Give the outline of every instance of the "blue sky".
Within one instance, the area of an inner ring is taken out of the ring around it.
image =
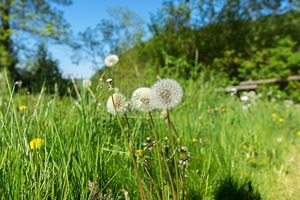
[[[150,13],[154,13],[158,10],[161,5],[163,1],[161,0],[73,0],[73,4],[67,7],[63,7],[62,10],[67,21],[71,24],[71,28],[75,34],[81,31],[84,31],[88,26],[94,27],[101,19],[105,19],[110,18],[106,10],[110,7],[118,7],[123,6],[128,8],[139,16],[143,18],[146,22],[150,22]],[[77,66],[72,63],[70,58],[72,53],[69,47],[64,46],[52,45],[48,48],[54,59],[58,60],[60,64],[59,65],[65,77],[72,73],[75,77],[80,78],[88,78],[92,76],[95,70],[82,64]]]

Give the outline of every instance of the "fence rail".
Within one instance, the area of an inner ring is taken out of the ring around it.
[[[300,75],[294,75],[284,78],[277,78],[265,79],[255,80],[241,81],[239,85],[223,87],[221,88],[216,88],[215,91],[218,92],[229,92],[241,90],[253,90],[257,89],[259,85],[266,84],[270,84],[283,82],[294,81],[300,81]]]

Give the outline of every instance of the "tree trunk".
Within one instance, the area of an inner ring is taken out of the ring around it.
[[[12,4],[11,0],[3,0],[0,4],[0,8],[1,14],[0,12],[1,17],[0,32],[0,47],[2,52],[0,53],[6,55],[7,57],[3,63],[0,63],[0,68],[4,68],[6,67],[10,73],[10,75],[14,78],[16,74],[15,73],[16,57],[14,53],[13,46],[13,42],[11,38],[11,31],[9,22],[10,18],[10,12]]]

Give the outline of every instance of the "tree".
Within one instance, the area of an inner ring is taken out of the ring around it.
[[[72,0],[2,0],[0,3],[0,57],[1,55],[0,64],[0,69],[7,66],[12,75],[15,75],[15,67],[18,60],[18,54],[21,50],[26,52],[28,49],[27,41],[28,36],[34,36],[38,38],[46,38],[51,39],[59,43],[67,43],[69,40],[69,32],[68,34],[69,25],[63,17],[63,13],[54,6],[61,5],[66,6],[71,4]],[[18,42],[14,41],[18,40]]]
[[[119,55],[133,47],[138,44],[140,44],[145,34],[144,26],[144,20],[126,7],[119,7],[117,8],[110,8],[108,12],[111,18],[102,20],[94,27],[88,27],[84,32],[80,32],[76,41],[76,47],[72,58],[75,63],[83,62],[84,61],[91,65],[92,67],[99,68],[99,66],[103,65],[103,60],[108,54],[113,53]]]
[[[47,50],[45,44],[41,43],[38,47],[37,51],[33,57],[33,59],[28,61],[27,67],[23,68],[17,68],[16,71],[17,77],[22,80],[23,84],[29,91],[34,92],[39,92],[42,86],[44,85],[49,93],[54,93],[57,87],[58,91],[59,89],[60,94],[64,94],[66,91],[66,87],[67,81],[62,78],[62,74],[59,69],[59,65],[58,61],[53,59],[51,55]]]

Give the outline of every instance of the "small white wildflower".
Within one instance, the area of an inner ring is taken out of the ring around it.
[[[284,104],[286,107],[290,107],[294,104],[293,100],[286,100],[285,99]]]
[[[113,54],[109,55],[105,58],[105,60],[104,61],[106,66],[111,67],[115,65],[119,60],[118,56]]]
[[[240,97],[241,101],[246,102],[250,101],[249,100],[249,97],[245,95]]]
[[[249,91],[247,94],[247,96],[251,99],[256,99],[257,97],[257,95],[255,91]]]
[[[83,88],[89,88],[91,86],[92,82],[88,79],[84,79],[83,82]]]
[[[237,88],[231,88],[230,91],[230,95],[233,96],[238,93],[236,92],[238,91]]]
[[[16,86],[21,87],[22,85],[22,81],[16,81],[15,84]]]
[[[176,81],[172,79],[162,79],[158,81],[151,87],[150,96],[150,104],[155,108],[165,110],[169,109],[175,106],[179,103],[181,102],[183,95],[183,91],[179,83]]]
[[[281,143],[283,139],[281,137],[277,137],[276,140],[278,143]]]
[[[243,105],[242,108],[242,110],[248,110],[248,106],[247,105]]]
[[[263,94],[262,93],[258,93],[257,96],[257,98],[262,98],[263,96]]]
[[[133,92],[131,100],[133,107],[139,111],[144,112],[148,112],[152,110],[153,110],[153,108],[150,103],[150,91],[151,89],[146,87],[142,87],[137,89]]]
[[[116,115],[116,112],[121,115],[126,113],[126,112],[130,111],[130,104],[122,94],[118,93],[113,93],[115,94],[111,95],[107,101],[107,108],[108,112],[114,115]],[[114,105],[115,103],[115,107],[114,109]]]

